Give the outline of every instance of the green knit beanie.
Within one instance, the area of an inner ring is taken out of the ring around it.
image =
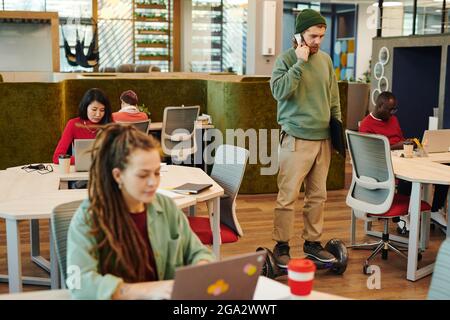
[[[326,21],[324,17],[318,12],[312,9],[303,9],[298,15],[296,19],[295,30],[295,34],[301,33],[308,29],[309,27],[314,26],[320,24],[325,24],[326,26]]]

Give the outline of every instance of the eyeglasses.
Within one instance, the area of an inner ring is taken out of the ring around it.
[[[396,113],[398,111],[398,107],[396,106],[395,106],[391,108],[390,109],[390,105],[389,104],[385,104],[383,105],[386,110],[387,108],[387,110],[391,115]]]
[[[389,110],[390,114],[394,114],[398,111],[398,107],[395,106],[395,107]]]
[[[28,173],[36,171],[40,174],[46,174],[54,171],[52,165],[37,164],[35,165],[29,164],[31,165],[24,166],[20,168],[24,170]]]

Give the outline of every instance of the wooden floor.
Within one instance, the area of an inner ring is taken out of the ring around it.
[[[363,261],[371,254],[367,250],[350,250],[348,268],[344,275],[337,276],[325,270],[317,271],[313,289],[356,299],[426,299],[431,278],[430,276],[415,282],[406,281],[406,261],[390,252],[388,261],[381,260],[379,256],[371,263],[379,266],[381,270],[381,289],[367,289],[367,282],[369,276],[362,274]],[[238,242],[221,246],[223,257],[241,253],[254,252],[258,246],[264,246],[272,249],[274,243],[271,239],[273,213],[276,197],[275,193],[267,195],[242,195],[238,197],[237,206],[237,214],[245,234]],[[347,189],[328,192],[328,200],[325,206],[325,223],[323,237],[324,243],[332,238],[338,238],[349,244],[350,216],[350,211],[345,202]],[[30,261],[29,230],[29,224],[25,222],[21,224],[21,234],[23,255],[22,262],[23,274],[29,276],[48,276],[45,272]],[[297,204],[297,214],[295,224],[296,235],[291,242],[291,254],[294,258],[303,256],[301,233],[303,226],[301,211],[303,194],[301,195]],[[423,254],[423,258],[419,265],[431,262],[435,259],[438,248],[444,236],[439,230],[431,232],[430,248]],[[0,274],[7,274],[6,247],[5,226],[4,221],[0,221]],[[48,258],[49,254],[48,237],[48,222],[41,222],[41,237],[42,255]],[[359,222],[358,227],[358,241],[372,240],[362,235],[363,222]],[[348,187],[351,177],[351,167],[347,162],[346,171],[346,186]],[[0,282],[0,293],[8,292],[7,284]],[[25,285],[24,290],[38,290],[46,287],[29,286]],[[207,207],[200,205],[197,214],[205,214]],[[285,283],[288,278],[282,277],[277,280]],[[391,232],[395,233],[395,225],[391,225]],[[381,225],[375,227],[380,229]]]

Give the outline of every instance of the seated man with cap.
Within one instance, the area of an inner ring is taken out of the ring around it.
[[[145,121],[149,119],[146,113],[139,110],[137,106],[138,102],[138,98],[136,93],[131,90],[127,90],[122,93],[120,97],[121,103],[121,108],[118,112],[114,112],[112,115],[114,122],[134,122]]]

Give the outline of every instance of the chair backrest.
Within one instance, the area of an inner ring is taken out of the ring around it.
[[[62,204],[54,208],[51,219],[51,230],[56,251],[58,262],[59,267],[62,275],[64,285],[67,277],[66,259],[67,245],[67,237],[68,231],[72,217],[77,209],[81,205],[82,200],[66,203]]]
[[[114,67],[101,67],[99,71],[99,72],[108,73],[112,73],[116,72],[116,68]]]
[[[148,134],[150,123],[150,119],[142,121],[124,122],[126,121],[117,121],[117,123],[123,124],[127,124],[135,126],[138,130],[147,134]]]
[[[176,157],[182,158],[196,152],[195,126],[195,122],[198,116],[200,110],[200,106],[182,106],[180,107],[166,107],[164,110],[161,137],[161,145],[164,153]]]
[[[235,201],[244,175],[246,166],[249,156],[249,151],[243,148],[231,145],[222,145],[217,148],[215,155],[214,162],[211,174],[211,178],[219,184],[224,190],[224,192],[227,197],[220,200],[225,204],[221,205],[221,222],[232,229],[241,236],[243,233],[235,213]],[[227,210],[222,210],[223,208]]]
[[[450,239],[447,238],[442,244],[439,250],[435,264],[430,286],[428,294],[428,299],[437,300],[449,300],[450,298]]]
[[[392,204],[395,191],[395,178],[392,166],[391,154],[389,142],[386,136],[370,134],[364,134],[353,131],[346,130],[346,136],[353,169],[352,172],[352,182],[347,197],[346,202],[354,211],[358,216],[358,213],[382,214],[388,211]],[[360,215],[359,218],[364,218]]]
[[[167,107],[164,109],[162,129],[162,133],[169,135],[172,135],[175,130],[180,129],[184,129],[190,132],[194,130],[195,126],[195,122],[199,114],[200,106],[183,106],[179,107]]]
[[[116,72],[125,73],[133,73],[135,69],[135,65],[133,64],[120,64],[120,65],[116,67]]]
[[[149,71],[149,69],[151,65],[149,64],[136,64],[135,66],[135,70],[133,70],[137,73],[148,73]]]
[[[161,68],[155,65],[151,65],[148,71],[149,72],[161,72]]]

